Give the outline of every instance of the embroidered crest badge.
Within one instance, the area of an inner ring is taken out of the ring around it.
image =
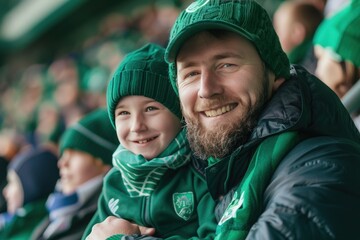
[[[173,201],[174,209],[177,215],[186,221],[190,218],[194,210],[194,197],[193,192],[184,192],[182,193],[174,193],[173,196]]]

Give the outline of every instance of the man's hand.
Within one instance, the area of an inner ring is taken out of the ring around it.
[[[118,234],[129,235],[136,234],[147,235],[151,236],[155,233],[155,229],[153,228],[148,228],[136,225],[126,220],[112,216],[109,216],[102,222],[94,225],[90,234],[90,235],[87,236],[86,240],[92,240],[105,239],[111,236]]]

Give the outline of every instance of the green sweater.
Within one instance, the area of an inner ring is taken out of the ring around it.
[[[45,205],[46,198],[45,200],[40,200],[26,204],[22,209],[20,209],[8,225],[0,231],[0,239],[28,240],[34,230],[36,226],[41,220],[41,219],[47,215],[47,211]]]
[[[146,197],[139,197],[131,198],[128,193],[122,179],[120,171],[114,167],[107,175],[104,180],[103,190],[99,200],[98,209],[83,236],[83,240],[90,233],[93,225],[103,221],[109,216],[117,216],[131,221],[143,226],[152,227],[156,229],[156,237],[162,238],[181,239],[191,238],[194,239],[213,239],[217,223],[214,215],[215,203],[208,192],[205,180],[195,170],[190,163],[176,170],[169,169],[162,177],[157,187],[151,195]]]

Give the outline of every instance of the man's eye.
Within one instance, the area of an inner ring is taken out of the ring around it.
[[[224,63],[222,67],[225,68],[231,67],[235,65],[234,64],[226,63],[225,65]]]
[[[192,72],[186,73],[180,76],[179,77],[180,82],[188,82],[195,77],[199,75],[199,73],[194,71]]]
[[[186,73],[185,78],[192,77],[193,77],[199,74],[198,72],[191,72],[187,74]]]

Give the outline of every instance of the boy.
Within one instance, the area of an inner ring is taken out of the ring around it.
[[[214,208],[215,204],[208,192],[203,178],[194,170],[194,166],[190,164],[191,154],[185,135],[185,129],[182,130],[180,105],[168,79],[167,66],[164,60],[164,49],[154,44],[149,44],[127,55],[118,68],[109,84],[107,91],[107,101],[109,117],[115,127],[120,144],[113,156],[113,168],[105,178],[104,185],[97,212],[83,235],[83,239],[103,239],[113,236],[120,237],[121,230],[115,228],[113,232],[103,235],[98,224],[92,229],[93,225],[105,220],[105,228],[109,221],[108,216],[115,216],[143,226],[156,229],[154,236],[163,238],[172,237],[171,239],[183,239],[194,237],[203,239],[212,238],[215,232],[216,223],[214,215]]]

